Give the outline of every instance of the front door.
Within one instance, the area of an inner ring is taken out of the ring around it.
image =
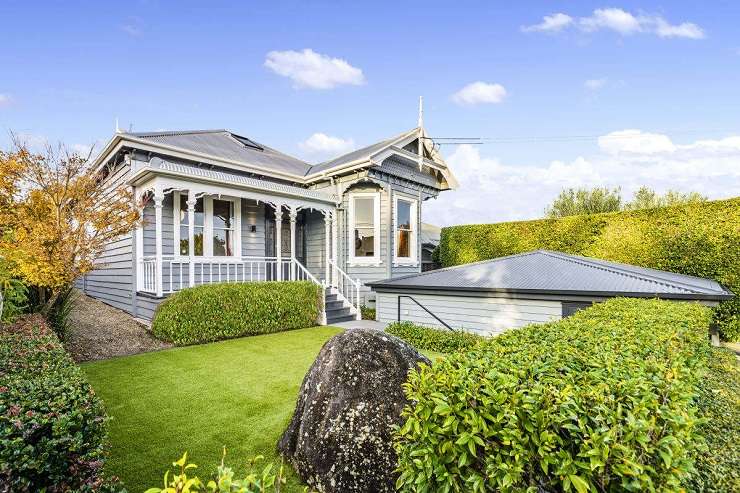
[[[276,245],[276,224],[273,208],[266,205],[265,244],[266,257],[275,257],[277,252]],[[297,216],[296,227],[296,257],[298,261],[305,265],[305,215],[302,210]],[[287,214],[284,213],[284,218],[282,222],[281,241],[282,258],[290,258],[292,252],[290,237],[290,222],[286,218]],[[273,279],[277,277],[273,267],[271,275],[268,275],[268,279]]]

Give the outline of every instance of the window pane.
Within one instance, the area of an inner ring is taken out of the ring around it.
[[[355,257],[374,257],[374,228],[355,228]]]
[[[189,255],[189,230],[188,226],[180,226],[180,239],[179,254],[185,256]]]
[[[221,200],[213,200],[213,228],[223,228],[228,229],[232,228],[233,216],[233,202]]]
[[[233,232],[229,230],[213,230],[213,256],[233,256]]]
[[[398,228],[411,229],[411,205],[409,202],[398,200],[397,203],[397,222]]]
[[[204,256],[204,242],[203,244],[204,234],[203,227],[197,227],[196,225],[194,233],[194,252],[195,256]]]
[[[354,198],[354,213],[355,227],[374,227],[374,198]]]
[[[410,257],[410,238],[411,234],[410,231],[399,230],[397,234],[398,241],[397,242],[397,257],[402,258],[406,258]]]
[[[187,198],[188,198],[187,194],[180,194],[180,224],[186,225],[189,223],[188,214]],[[203,198],[196,199],[195,212],[195,224],[199,226],[204,226],[204,213]]]
[[[194,229],[194,256],[203,256],[203,227],[196,226]],[[185,256],[189,256],[189,243],[188,239],[189,235],[189,229],[187,225],[185,226],[181,226],[180,231],[180,245],[179,254]]]

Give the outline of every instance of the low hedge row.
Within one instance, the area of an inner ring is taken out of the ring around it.
[[[159,305],[151,325],[154,336],[178,345],[198,344],[242,336],[263,334],[310,327],[318,323],[323,303],[322,288],[310,281],[291,282],[227,283],[206,285],[185,289],[174,294]]]
[[[720,304],[714,316],[723,338],[730,340],[740,340],[740,229],[740,197],[731,200],[713,201],[681,206],[589,215],[571,216],[565,218],[449,227],[442,229],[439,256],[444,266],[464,264],[539,249],[548,249],[714,279],[735,292],[739,297]]]
[[[694,393],[709,350],[707,339],[710,311],[701,305],[654,300],[613,299],[556,322],[508,331],[468,352],[456,354],[411,373],[404,389],[411,404],[403,410],[404,423],[397,432],[395,445],[399,458],[399,488],[403,491],[578,491],[678,491],[691,471],[698,434]]]
[[[695,465],[695,472],[686,480],[686,490],[691,491],[712,493],[729,492],[740,492],[740,366],[734,353],[725,349],[713,348],[707,372],[698,388],[698,397],[697,402],[700,416],[705,420],[698,429],[706,441],[697,457]]]
[[[106,419],[102,402],[94,393],[81,371],[70,358],[57,338],[40,316],[21,317],[15,324],[0,330],[0,491],[29,492],[97,491],[103,488],[101,474],[106,451]]]
[[[471,348],[476,344],[485,338],[478,335],[460,330],[456,331],[444,330],[421,326],[415,324],[411,322],[405,321],[403,322],[395,322],[388,325],[385,330],[392,335],[400,338],[419,350],[427,350],[445,353],[450,353]]]

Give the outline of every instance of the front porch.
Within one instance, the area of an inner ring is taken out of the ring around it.
[[[140,200],[143,224],[136,232],[135,278],[137,295],[159,300],[182,289],[206,284],[226,282],[307,281],[326,287],[325,292],[348,306],[355,317],[360,318],[360,281],[349,278],[336,263],[337,228],[334,204],[311,197],[288,197],[263,191],[246,190],[240,187],[210,184],[159,176],[155,176],[136,190]]]

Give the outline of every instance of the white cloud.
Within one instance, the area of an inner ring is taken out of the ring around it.
[[[462,105],[472,105],[488,103],[501,103],[508,93],[503,86],[499,84],[477,81],[467,85],[451,96],[453,101]]]
[[[666,153],[673,152],[676,148],[669,137],[665,135],[652,133],[647,133],[634,129],[629,129],[613,132],[598,138],[598,144],[600,149],[610,154],[630,153],[635,154],[645,154]]]
[[[679,37],[693,39],[701,39],[705,37],[703,29],[694,23],[688,22],[673,25],[660,15],[634,14],[620,8],[604,8],[594,10],[590,16],[574,19],[566,14],[561,13],[545,16],[542,23],[522,28],[526,32],[538,31],[543,32],[559,32],[570,26],[575,26],[585,32],[594,32],[602,30],[614,31],[622,35],[630,35],[638,33],[649,33],[664,38]]]
[[[304,141],[299,143],[299,147],[305,152],[309,154],[330,156],[331,155],[340,155],[354,149],[354,143],[353,139],[344,139],[332,136],[319,132],[312,135]]]
[[[542,22],[538,24],[528,26],[524,26],[520,29],[524,32],[558,32],[562,30],[573,23],[573,18],[567,14],[561,13],[556,13],[548,16],[544,16]]]
[[[601,78],[597,79],[589,79],[584,82],[584,87],[589,90],[594,91],[601,89],[605,86],[607,82],[607,78]]]
[[[736,197],[740,188],[740,135],[714,140],[700,140],[684,145],[674,144],[668,136],[634,130],[626,130],[608,134],[599,139],[600,152],[592,156],[581,156],[571,161],[553,160],[547,164],[539,165],[520,163],[505,164],[493,157],[481,155],[481,147],[460,145],[446,161],[460,181],[460,189],[442,193],[438,199],[426,202],[423,210],[424,221],[442,225],[507,221],[542,217],[545,208],[565,187],[621,187],[624,198],[628,198],[643,184],[662,193],[669,189],[684,191],[696,191],[711,198]]]
[[[590,32],[596,31],[602,29],[609,29],[624,34],[631,34],[641,30],[641,24],[639,20],[630,13],[618,8],[607,8],[605,9],[596,9],[590,17],[581,18],[579,24],[583,30]]]
[[[344,60],[317,53],[310,49],[305,49],[301,51],[271,51],[267,55],[264,65],[275,73],[289,78],[293,81],[295,88],[330,89],[340,85],[360,85],[365,83],[365,78],[361,69],[354,67]]]
[[[6,94],[0,93],[0,107],[7,106],[11,104],[13,100],[13,98],[8,94]]]
[[[126,22],[119,27],[123,32],[132,37],[141,37],[143,33],[143,22],[141,18],[137,17],[129,17]]]

